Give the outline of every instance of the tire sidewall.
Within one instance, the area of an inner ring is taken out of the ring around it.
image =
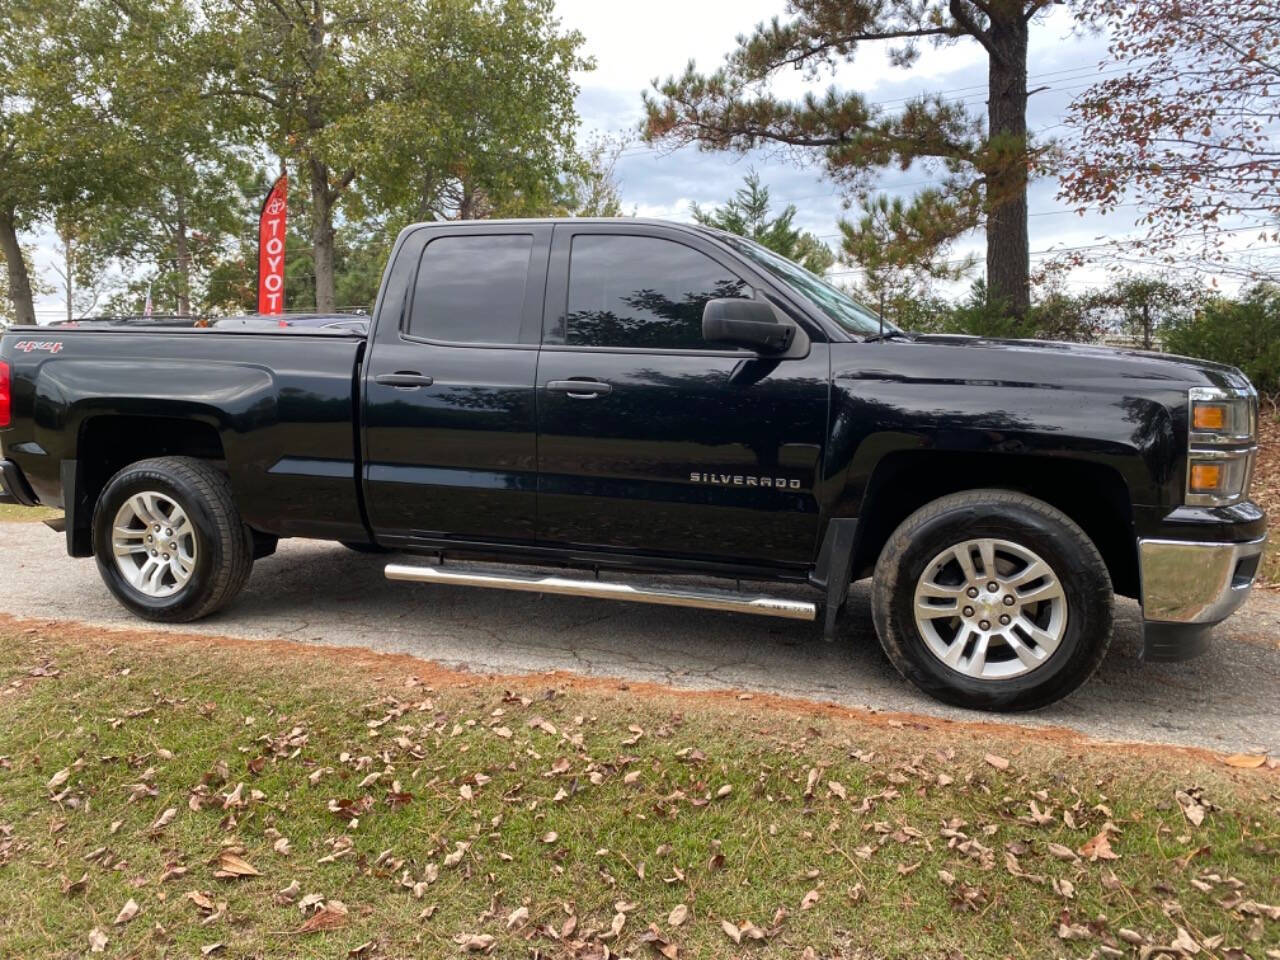
[[[936,698],[962,707],[993,710],[1033,709],[1058,699],[1087,679],[1104,654],[1111,628],[1111,583],[1097,551],[1085,549],[1069,527],[1017,504],[992,502],[984,510],[972,505],[943,511],[910,529],[905,547],[897,554],[893,593],[875,606],[876,626],[891,660],[906,677]],[[972,679],[946,666],[929,649],[914,620],[915,587],[928,564],[949,546],[985,537],[1011,541],[1034,551],[1049,565],[1063,587],[1067,602],[1067,625],[1061,643],[1045,664],[1022,676],[999,680]]]
[[[205,497],[180,478],[146,466],[124,468],[108,484],[96,504],[93,523],[94,553],[101,577],[115,597],[131,611],[144,618],[158,620],[177,620],[203,607],[216,587],[216,573],[224,562],[223,544],[209,532],[218,528]],[[162,598],[149,597],[134,588],[125,578],[116,564],[112,548],[112,529],[116,513],[129,497],[144,491],[160,492],[176,501],[192,521],[197,547],[196,566],[187,584],[173,595]]]

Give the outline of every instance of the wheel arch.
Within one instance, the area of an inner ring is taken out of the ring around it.
[[[914,511],[940,497],[970,489],[995,488],[1017,491],[1041,500],[1062,511],[1085,531],[1104,559],[1117,594],[1137,598],[1140,586],[1135,530],[1129,489],[1118,469],[1093,461],[1057,457],[923,450],[901,450],[886,455],[872,473],[860,511],[851,567],[854,578],[869,576],[892,532]]]
[[[92,528],[94,507],[107,483],[117,472],[132,463],[160,456],[184,456],[206,461],[226,473],[226,455],[220,432],[215,424],[201,419],[125,414],[102,414],[82,420],[77,434],[76,455],[72,469],[63,469],[64,502],[67,512],[68,551],[74,557],[88,557],[93,555]]]

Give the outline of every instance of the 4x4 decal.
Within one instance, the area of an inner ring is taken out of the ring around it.
[[[20,341],[14,344],[14,349],[25,353],[38,352],[45,352],[56,354],[62,350],[64,344],[60,341]]]

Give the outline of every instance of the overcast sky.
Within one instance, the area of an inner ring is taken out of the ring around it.
[[[575,77],[582,89],[577,102],[585,133],[634,131],[642,116],[641,94],[654,78],[681,72],[691,57],[704,69],[713,69],[735,45],[735,36],[784,11],[784,0],[646,0],[641,4],[619,4],[594,0],[556,0],[564,26],[581,30],[598,68]],[[841,197],[816,167],[805,169],[776,156],[705,153],[691,147],[672,152],[658,151],[635,142],[624,153],[617,168],[626,209],[642,215],[688,220],[690,204],[715,205],[730,197],[752,167],[760,173],[778,207],[794,202],[798,209],[797,223],[832,243],[842,211]],[[986,56],[975,41],[960,40],[941,48],[926,44],[916,65],[907,71],[888,64],[882,44],[866,44],[854,61],[818,83],[856,91],[890,107],[911,95],[932,91],[963,101],[981,114],[985,109]],[[1106,65],[1105,39],[1076,32],[1064,8],[1054,8],[1033,25],[1029,65],[1031,96],[1028,126],[1045,138],[1060,134],[1067,105]],[[1127,207],[1108,217],[1079,216],[1055,200],[1056,182],[1047,178],[1033,183],[1030,195],[1030,242],[1035,262],[1044,250],[1082,245],[1133,232],[1134,210]],[[938,177],[936,172],[915,167],[907,171],[887,171],[879,178],[879,189],[906,197]],[[778,77],[774,90],[795,97],[814,85],[797,71]],[[41,237],[35,255],[44,278],[53,282],[51,237]],[[43,321],[57,319],[62,303],[60,290],[37,303]],[[1095,270],[1075,273],[1069,283],[1077,289],[1099,281],[1102,274]],[[956,253],[983,253],[981,232],[959,243]]]
[[[705,70],[719,65],[739,34],[783,11],[783,0],[647,0],[643,16],[621,15],[619,6],[594,0],[558,0],[557,7],[566,26],[581,30],[598,65],[596,71],[580,74],[578,106],[584,128],[608,131],[634,130],[642,117],[641,94],[654,78],[681,72],[691,56]],[[642,215],[688,220],[691,201],[710,206],[727,200],[751,168],[760,173],[778,206],[795,203],[798,223],[834,244],[837,220],[844,214],[839,193],[816,167],[806,169],[777,156],[706,153],[690,147],[667,153],[636,144],[626,151],[617,167],[625,203]],[[818,82],[819,91],[830,83],[891,107],[906,97],[929,91],[963,101],[981,114],[985,111],[987,59],[976,41],[961,40],[940,48],[926,43],[916,64],[909,71],[889,65],[882,44],[865,44],[854,62]],[[1061,122],[1071,97],[1089,85],[1106,53],[1104,38],[1077,34],[1066,12],[1059,9],[1035,22],[1029,59],[1030,88],[1041,90],[1030,99],[1029,127],[1046,137],[1062,131]],[[1124,233],[1133,228],[1131,210],[1108,217],[1080,217],[1055,200],[1056,182],[1045,180],[1033,184],[1030,197],[1031,250],[1086,244],[1106,233]],[[905,172],[890,169],[879,177],[883,192],[908,196],[937,178],[937,171],[914,168]],[[788,71],[777,78],[773,89],[781,95],[798,96],[815,85],[800,72]],[[984,250],[979,232],[956,247],[959,254]]]

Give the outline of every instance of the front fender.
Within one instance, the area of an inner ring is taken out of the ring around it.
[[[1121,475],[1135,504],[1168,504],[1178,484],[1179,441],[1166,398],[1134,395],[1112,390],[991,381],[890,378],[881,373],[873,377],[840,375],[833,379],[831,443],[823,478],[825,503],[830,503],[829,517],[859,516],[872,474],[886,456],[906,450],[1077,460],[1104,466]]]

